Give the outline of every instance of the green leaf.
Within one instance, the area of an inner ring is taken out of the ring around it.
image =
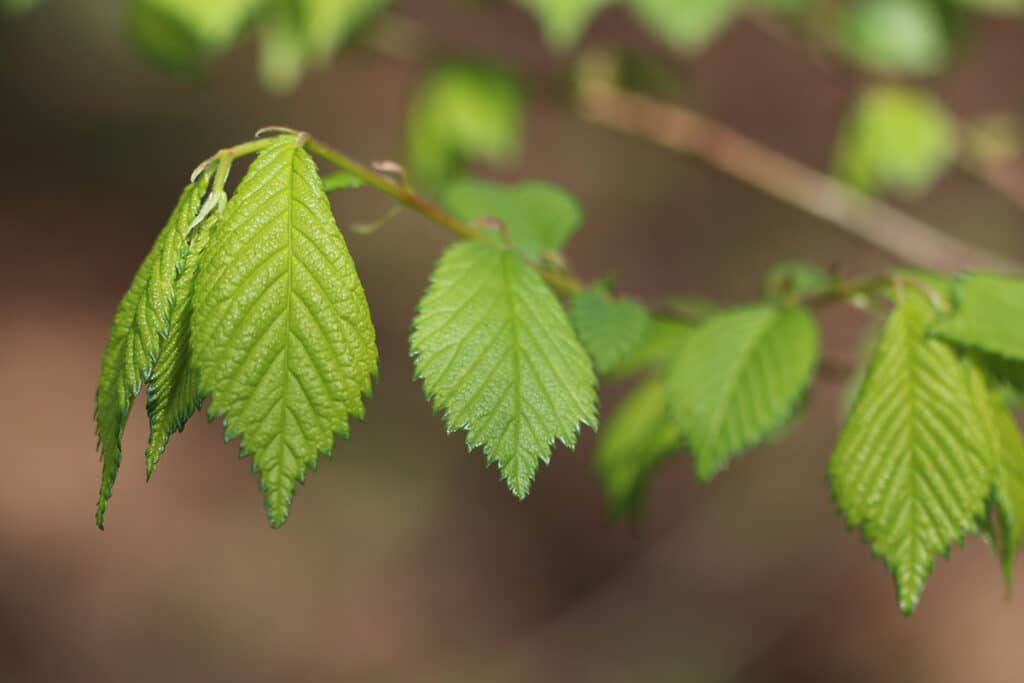
[[[361,178],[346,171],[337,171],[322,177],[322,180],[325,192],[329,193],[335,191],[343,189],[352,189],[362,187],[365,183]]]
[[[443,203],[450,212],[463,221],[470,222],[483,218],[496,218],[503,224],[513,244],[531,259],[537,260],[546,252],[559,252],[582,224],[583,212],[575,197],[565,189],[553,184],[535,180],[511,184],[503,184],[470,178],[464,178],[455,181],[448,186],[443,196]]]
[[[695,457],[697,475],[708,481],[725,466],[732,457],[772,436],[790,421],[812,381],[819,354],[819,333],[812,315],[804,309],[755,305],[723,312],[711,318],[696,329],[667,371],[666,380],[671,410],[681,423]]]
[[[976,528],[976,521],[984,511],[994,474],[994,455],[981,444],[981,428],[977,405],[983,405],[987,392],[981,372],[961,362],[949,346],[926,335],[936,313],[925,297],[908,289],[886,322],[861,391],[829,465],[829,477],[835,501],[851,526],[858,526],[894,575],[901,610],[909,614],[916,607],[937,554],[948,554],[952,544]]]
[[[814,264],[797,261],[785,261],[774,265],[767,273],[764,286],[766,294],[770,297],[784,299],[795,296],[800,297],[822,294],[834,290],[837,284],[836,277],[831,273]]]
[[[942,69],[948,60],[950,50],[941,13],[936,4],[927,0],[860,0],[851,4],[841,17],[840,32],[840,46],[847,57],[862,67],[883,73],[902,73],[919,76],[933,74]]]
[[[150,11],[157,12],[169,19],[176,22],[189,31],[201,45],[212,50],[225,50],[234,43],[243,29],[265,2],[265,0],[218,0],[214,3],[207,0],[132,0],[137,4],[147,5]]]
[[[597,429],[595,377],[589,358],[577,340],[563,308],[539,275],[516,255],[491,244],[463,242],[449,247],[438,263],[415,318],[410,342],[416,371],[436,409],[444,409],[448,432],[466,429],[469,450],[481,446],[488,463],[496,462],[512,493],[522,500],[528,494],[540,461],[547,463],[556,439],[573,449],[582,423]]]
[[[1024,361],[1024,278],[985,273],[965,275],[954,285],[955,313],[937,321],[932,331],[942,338],[962,346],[975,348],[1010,359]]]
[[[95,411],[96,427],[102,461],[102,476],[95,523],[102,529],[106,510],[122,458],[121,438],[134,399],[149,376],[162,347],[175,297],[175,285],[186,254],[189,226],[198,212],[209,181],[209,176],[205,174],[184,189],[167,223],[140,267],[116,311],[109,339],[103,355]]]
[[[650,324],[650,316],[646,308],[631,299],[614,299],[602,285],[595,285],[573,296],[569,312],[571,322],[580,340],[592,357],[595,367],[600,374],[606,374],[615,368],[620,362],[641,345],[645,338]]]
[[[980,12],[1003,15],[1012,15],[1024,12],[1024,0],[953,0],[953,3],[968,9]]]
[[[681,424],[669,416],[667,392],[659,379],[652,378],[635,389],[622,400],[607,420],[599,435],[596,450],[595,467],[602,484],[612,517],[618,519],[635,512],[645,492],[652,472],[665,458],[681,448],[683,437]]]
[[[260,34],[259,69],[261,84],[270,91],[279,94],[288,93],[295,89],[301,81],[305,71],[307,59],[305,37],[302,31],[301,7],[296,3],[278,2],[271,6],[262,21]]]
[[[955,122],[944,106],[927,93],[899,86],[874,86],[864,90],[843,122],[837,140],[834,158],[834,171],[840,177],[868,193],[892,190],[911,195],[919,194],[929,189],[953,161],[957,154],[958,142]]]
[[[196,276],[211,234],[216,228],[216,220],[210,219],[193,229],[181,272],[174,285],[174,302],[170,312],[168,329],[148,382],[147,405],[150,427],[150,436],[146,454],[147,479],[153,474],[172,433],[183,430],[187,421],[199,408],[204,397],[200,391],[198,374],[193,366],[190,339]]]
[[[984,445],[995,461],[995,480],[991,498],[999,528],[999,536],[993,539],[1001,561],[1008,591],[1012,585],[1014,559],[1024,537],[1024,444],[1017,421],[1004,402],[990,390],[985,397],[988,401],[979,401],[977,406],[984,432]]]
[[[693,332],[694,326],[680,321],[661,318],[652,318],[643,339],[611,372],[613,377],[621,378],[653,370],[659,370],[681,351],[682,346]]]
[[[532,14],[541,27],[545,40],[551,48],[561,51],[567,50],[576,44],[595,17],[603,10],[618,0],[518,0],[519,4]]]
[[[357,30],[389,5],[392,0],[299,0],[301,11],[303,32],[309,63],[315,65],[324,64],[341,47],[348,43]]]
[[[0,13],[5,13],[15,15],[27,13],[40,5],[43,0],[0,0]]]
[[[226,439],[241,435],[241,453],[253,455],[253,470],[259,472],[270,524],[276,528],[285,522],[297,483],[304,481],[306,469],[316,467],[318,454],[330,454],[337,433],[348,436],[350,414],[362,419],[365,413],[362,396],[370,392],[377,365],[375,334],[364,293],[353,262],[333,216],[315,164],[293,136],[281,136],[257,156],[226,207],[197,276],[192,329],[193,361],[199,372],[202,393],[211,394],[210,416],[223,416]]]
[[[509,162],[518,155],[521,144],[523,121],[523,95],[518,81],[503,69],[477,64],[453,63],[434,70],[415,94],[407,114],[405,129],[407,166],[415,181],[436,189],[462,170],[467,162],[480,161],[499,164]]]
[[[723,31],[741,10],[745,0],[689,0],[685,3],[681,3],[677,0],[627,0],[627,5],[634,16],[653,34],[675,49],[687,52],[694,52],[703,49]]]

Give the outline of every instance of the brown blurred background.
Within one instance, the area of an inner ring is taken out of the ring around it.
[[[806,418],[790,438],[742,458],[710,486],[697,485],[686,458],[674,459],[657,478],[645,514],[632,529],[608,525],[591,464],[593,435],[574,453],[559,449],[526,503],[516,503],[479,453],[466,454],[461,435],[447,436],[412,379],[406,339],[414,305],[446,237],[424,221],[407,214],[372,236],[347,235],[372,307],[382,354],[382,373],[367,418],[298,493],[289,523],[279,532],[267,528],[255,477],[215,426],[198,417],[172,443],[152,483],[144,484],[144,411],[138,401],[126,433],[126,456],[104,533],[92,524],[99,473],[91,416],[99,358],[116,303],[194,165],[220,146],[242,141],[266,123],[306,128],[363,160],[400,157],[403,108],[420,74],[412,67],[354,51],[309,77],[292,97],[267,96],[257,84],[251,44],[217,62],[208,83],[180,82],[146,67],[122,36],[118,2],[53,0],[31,15],[0,23],[0,444],[0,681],[789,681],[1014,682],[1024,680],[1024,604],[1005,601],[998,562],[977,538],[937,565],[920,609],[910,620],[900,616],[886,570],[833,511],[824,482],[825,464],[835,439],[841,378],[830,374],[816,385]],[[580,195],[589,219],[568,253],[579,271],[590,278],[615,270],[624,288],[637,294],[694,293],[732,303],[757,296],[763,269],[780,258],[801,258],[860,274],[888,264],[882,255],[693,161],[581,123],[561,105],[539,98],[530,104],[525,156],[506,176],[547,178]],[[836,124],[854,91],[763,31],[741,22],[698,61],[674,64],[688,102],[811,165],[826,168]],[[983,26],[960,63],[935,86],[959,113],[1023,109],[1024,28],[994,21]],[[407,0],[398,9],[425,22],[453,46],[510,57],[535,71],[559,68],[541,47],[534,23],[510,7],[479,14],[446,0]],[[1017,210],[965,176],[955,173],[913,210],[967,239],[1024,259],[1024,226]],[[854,353],[865,317],[839,309],[823,315],[827,349],[840,358]],[[387,205],[366,190],[333,198],[341,226],[379,216]],[[614,11],[598,21],[591,38],[641,46],[648,40]],[[602,406],[614,404],[615,388],[602,393]]]

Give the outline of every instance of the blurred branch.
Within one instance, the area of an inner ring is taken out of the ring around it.
[[[594,124],[647,140],[664,148],[694,156],[720,171],[782,201],[830,223],[864,242],[909,264],[942,271],[954,271],[969,266],[1018,271],[1023,268],[1018,262],[970,245],[909,214],[858,192],[828,175],[798,162],[690,109],[624,90],[608,79],[583,72],[578,85],[577,110],[584,119]]]

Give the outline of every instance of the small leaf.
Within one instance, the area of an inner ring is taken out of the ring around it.
[[[765,440],[790,421],[812,381],[819,354],[819,336],[817,326],[811,314],[802,308],[779,308],[766,305],[756,305],[722,312],[696,328],[666,372],[666,381],[671,411],[681,423],[695,457],[697,475],[708,481],[739,453]]]
[[[199,389],[198,375],[193,366],[190,342],[196,276],[211,233],[216,229],[216,220],[211,219],[193,229],[182,271],[174,284],[174,299],[167,333],[148,382],[147,409],[150,425],[150,438],[146,453],[147,479],[152,475],[172,433],[183,430],[187,421],[201,405],[204,396]]]
[[[681,447],[683,435],[679,421],[671,418],[668,408],[667,394],[661,381],[653,377],[629,393],[611,414],[599,435],[596,450],[595,467],[603,486],[612,517],[618,519],[635,512],[646,490],[650,476],[659,463]]]
[[[375,335],[363,289],[348,249],[335,223],[316,165],[293,136],[283,135],[263,150],[252,164],[225,209],[197,275],[192,330],[193,363],[199,372],[201,391],[211,395],[210,416],[224,416],[225,438],[241,437],[241,453],[253,455],[253,470],[259,473],[271,527],[285,523],[297,483],[304,481],[307,468],[315,468],[319,454],[330,454],[337,433],[348,436],[349,416],[364,417],[363,395],[369,394],[378,363]]]
[[[204,48],[217,51],[226,49],[234,43],[243,29],[266,0],[218,0],[214,3],[207,0],[131,0],[136,4],[145,6],[150,12],[159,13],[189,31]]]
[[[817,295],[832,291],[837,285],[836,276],[814,264],[795,261],[784,261],[773,266],[766,275],[764,288],[767,295],[774,298],[800,297]]]
[[[661,318],[653,318],[643,339],[626,357],[621,360],[611,373],[614,378],[621,378],[644,372],[661,369],[674,357],[680,353],[683,345],[693,332],[694,326],[680,321]]]
[[[121,438],[134,399],[143,381],[147,380],[160,351],[169,326],[169,319],[175,296],[175,284],[187,250],[187,237],[189,225],[198,211],[208,185],[209,175],[205,174],[186,187],[168,221],[141,265],[116,311],[110,337],[102,357],[99,384],[97,391],[95,417],[103,466],[96,520],[97,526],[103,529],[105,513],[122,458]]]
[[[975,368],[964,365],[948,345],[926,335],[936,313],[922,294],[907,290],[889,317],[872,359],[864,384],[829,465],[829,476],[835,501],[850,525],[860,527],[876,553],[882,556],[895,579],[901,611],[911,613],[918,603],[937,554],[947,554],[952,544],[976,528],[976,520],[982,515],[994,475],[994,456],[981,442],[982,429],[977,404],[985,394],[984,377]]]
[[[921,76],[936,73],[946,64],[950,50],[941,14],[936,4],[926,0],[855,0],[841,17],[840,34],[840,47],[849,58],[862,67],[884,73],[902,73]]]
[[[958,144],[956,126],[951,115],[939,101],[926,93],[899,86],[873,86],[863,92],[842,124],[836,143],[834,170],[839,177],[867,192],[877,192],[891,190],[911,195],[917,195],[929,189],[956,157]]]
[[[444,193],[443,202],[448,210],[463,221],[470,222],[483,218],[495,218],[503,224],[513,244],[531,259],[537,260],[546,252],[559,252],[583,223],[583,212],[575,197],[566,190],[554,184],[534,180],[511,184],[502,184],[464,177],[450,184]]]
[[[937,321],[932,331],[942,338],[959,345],[978,349],[1007,358],[1020,361],[1024,360],[1024,327],[1021,323],[1024,318],[1024,278],[985,273],[965,275],[954,286],[955,313]]]
[[[323,65],[341,47],[347,44],[355,33],[364,25],[388,6],[392,0],[298,0],[301,9],[302,31],[306,46],[307,62],[311,65]]]
[[[523,96],[519,82],[504,70],[479,64],[453,63],[435,70],[416,92],[408,110],[405,127],[407,167],[415,181],[436,189],[462,170],[466,162],[481,161],[506,164],[518,155],[521,144],[523,121]]]
[[[632,13],[651,33],[660,38],[671,47],[686,52],[695,52],[703,49],[723,31],[742,8],[744,0],[689,0],[684,4],[674,0],[627,0],[627,5]]]
[[[595,377],[590,360],[576,338],[563,308],[542,279],[515,254],[491,244],[464,242],[449,247],[439,262],[414,320],[410,342],[417,374],[436,409],[443,409],[448,432],[465,429],[470,450],[482,445],[488,464],[496,462],[512,493],[522,500],[529,493],[539,462],[547,463],[556,439],[573,449],[581,423],[597,428]]]
[[[650,316],[646,308],[633,300],[612,298],[605,286],[595,285],[573,296],[569,312],[570,318],[579,338],[592,357],[595,367],[600,374],[607,374],[644,342],[650,323]]]
[[[576,44],[597,14],[618,0],[518,0],[519,4],[532,14],[541,27],[545,40],[551,48],[560,51],[568,50]]]
[[[362,179],[346,171],[337,171],[322,177],[324,191],[328,193],[343,189],[352,189],[361,187],[365,184]]]

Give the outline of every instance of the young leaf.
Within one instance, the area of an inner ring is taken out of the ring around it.
[[[608,418],[599,435],[596,449],[595,468],[602,483],[612,517],[618,519],[635,511],[646,489],[650,475],[659,463],[681,447],[683,435],[679,421],[670,418],[667,394],[661,380],[652,377],[625,397]]]
[[[928,190],[956,157],[958,144],[956,124],[944,105],[927,93],[900,86],[873,86],[863,92],[843,122],[837,138],[834,159],[834,170],[839,177],[867,192],[892,190],[912,196]]]
[[[610,374],[614,378],[621,378],[648,371],[660,369],[679,353],[683,345],[695,329],[692,325],[679,321],[660,318],[653,318],[648,326],[647,331],[640,343],[615,366]]]
[[[981,442],[995,460],[995,479],[991,497],[999,528],[998,538],[994,533],[990,539],[998,552],[1003,568],[1008,592],[1012,583],[1015,556],[1024,538],[1024,444],[1017,421],[1003,400],[992,391],[979,392],[976,405],[983,430]]]
[[[977,405],[986,390],[981,372],[961,362],[947,344],[926,335],[935,315],[932,306],[920,292],[906,290],[885,324],[862,389],[829,465],[829,477],[835,501],[850,525],[860,527],[876,553],[882,556],[895,579],[900,607],[906,614],[914,611],[938,553],[947,554],[952,544],[974,528],[984,509],[994,475],[994,455],[980,443],[982,430]]]
[[[479,64],[452,63],[435,70],[417,91],[408,110],[405,126],[407,168],[416,181],[436,189],[458,173],[467,162],[480,160],[495,163],[506,163],[519,154],[523,124],[523,96],[519,82],[504,70]]]
[[[651,33],[665,41],[671,47],[686,52],[699,51],[705,47],[726,28],[742,7],[744,0],[688,0],[684,6],[676,0],[627,0],[627,5],[632,13]]]
[[[701,479],[709,480],[737,454],[765,440],[790,421],[812,381],[819,354],[819,332],[813,317],[806,309],[756,305],[723,312],[711,318],[696,329],[667,370],[666,381],[671,411],[681,423],[696,460],[696,472]]]
[[[308,62],[313,65],[323,64],[342,46],[348,42],[358,29],[390,4],[391,0],[298,0],[301,9],[302,27]]]
[[[955,285],[954,294],[956,306],[954,315],[936,321],[932,331],[942,338],[959,345],[975,348],[1010,359],[1024,360],[1024,326],[1020,325],[1024,317],[1024,278],[982,273],[966,275]]]
[[[102,478],[95,522],[102,530],[106,510],[122,457],[121,438],[134,398],[149,375],[161,350],[175,296],[175,284],[187,250],[187,238],[189,225],[197,214],[208,184],[209,176],[205,174],[184,189],[167,223],[140,267],[116,311],[110,337],[102,357],[99,385],[97,390],[95,416],[102,461]]]
[[[209,219],[193,229],[182,271],[174,284],[174,302],[171,309],[168,330],[148,381],[147,398],[147,409],[150,425],[150,436],[146,454],[147,479],[152,475],[172,433],[183,430],[186,423],[202,403],[203,395],[200,391],[198,375],[193,366],[190,342],[196,276],[211,233],[216,229],[216,219]]]
[[[612,370],[644,341],[650,324],[650,316],[646,308],[633,300],[612,298],[605,286],[595,285],[573,296],[568,314],[579,338],[592,357],[595,367],[600,374],[606,374]]]
[[[764,286],[766,296],[784,301],[787,297],[798,296],[809,296],[818,295],[833,290],[836,286],[836,276],[814,264],[797,261],[785,261],[775,264],[766,274]]]
[[[884,73],[904,73],[912,75],[926,75],[936,72],[945,65],[950,51],[942,17],[936,4],[926,0],[855,0],[842,15],[840,29],[840,46],[848,57],[860,66]]]
[[[583,212],[575,197],[562,187],[547,182],[532,180],[509,185],[470,178],[464,178],[455,181],[448,186],[443,196],[443,203],[449,211],[466,222],[488,217],[497,219],[502,223],[514,245],[532,260],[537,260],[546,252],[559,252],[583,223]]]
[[[600,12],[618,0],[518,0],[519,4],[531,13],[540,25],[546,42],[555,50],[564,51],[574,46],[592,21]]]
[[[315,164],[293,136],[280,136],[255,159],[224,211],[196,279],[192,333],[193,361],[199,372],[201,391],[211,396],[210,416],[224,416],[226,438],[241,436],[241,454],[252,454],[254,471],[259,472],[270,524],[279,528],[286,520],[296,484],[304,480],[306,468],[315,468],[319,454],[330,454],[337,433],[348,435],[350,414],[362,419],[365,411],[361,396],[370,392],[377,365],[375,335],[363,289],[346,245],[336,225]]]
[[[444,410],[448,432],[465,429],[470,450],[481,445],[488,463],[496,462],[512,493],[522,500],[528,494],[540,461],[547,463],[556,438],[571,448],[575,446],[581,422],[596,430],[596,378],[587,354],[580,345],[559,302],[543,280],[515,254],[491,244],[465,242],[449,247],[438,263],[415,318],[410,342],[418,378],[423,378],[425,391],[437,408]]]

